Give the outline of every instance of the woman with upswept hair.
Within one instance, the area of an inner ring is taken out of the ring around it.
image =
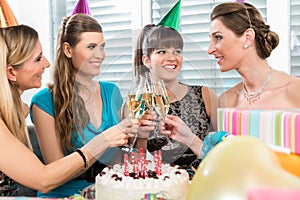
[[[221,94],[219,98],[219,107],[261,110],[296,109],[300,108],[300,93],[296,92],[300,87],[300,79],[284,72],[273,68],[268,62],[267,58],[271,55],[272,51],[279,45],[279,38],[278,34],[271,30],[269,25],[265,23],[263,18],[258,9],[249,3],[227,2],[218,5],[214,8],[211,14],[210,36],[211,40],[208,50],[208,53],[216,58],[222,72],[234,70],[241,76],[241,81]],[[287,155],[282,155],[283,158],[281,162],[282,166],[288,169],[293,173],[299,176],[300,163],[299,158],[293,159],[289,159]],[[294,166],[291,170],[290,166]]]
[[[265,23],[263,18],[258,9],[249,3],[227,2],[218,5],[214,8],[211,14],[210,36],[211,40],[208,53],[216,58],[221,71],[224,72],[232,70],[236,70],[241,76],[242,81],[233,87],[221,94],[219,98],[220,107],[235,107],[247,109],[271,109],[296,108],[300,108],[300,94],[295,92],[300,85],[300,79],[283,72],[276,70],[269,65],[266,59],[270,56],[272,52],[279,44],[279,38],[278,34],[271,30],[269,25]]]

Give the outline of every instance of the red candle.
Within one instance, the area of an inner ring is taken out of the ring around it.
[[[135,162],[135,157],[134,152],[131,152],[131,164],[133,165]]]
[[[157,175],[159,174],[159,172],[158,169],[159,171],[158,166],[158,151],[154,151],[154,170]]]
[[[139,174],[138,165],[138,160],[135,160],[133,167],[134,171],[134,178],[139,178]]]
[[[132,166],[133,168],[134,178],[138,178],[139,177],[138,166],[138,161],[135,157],[134,152],[131,152]]]
[[[148,172],[147,165],[147,161],[148,160],[144,159],[144,176],[145,178],[148,177]]]
[[[128,154],[125,153],[124,156],[124,174],[125,176],[129,176],[129,167]]]
[[[145,177],[144,174],[144,173],[145,169],[144,171],[145,166],[144,163],[145,165],[144,160],[145,160],[144,153],[142,148],[139,149],[140,155],[139,165],[140,167],[140,175],[141,177]]]
[[[162,175],[162,152],[160,149],[158,152],[158,175]]]

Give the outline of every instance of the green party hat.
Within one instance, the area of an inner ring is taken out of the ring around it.
[[[179,26],[180,14],[181,0],[179,0],[164,17],[159,21],[157,25],[161,25],[163,26],[172,28],[178,31]]]

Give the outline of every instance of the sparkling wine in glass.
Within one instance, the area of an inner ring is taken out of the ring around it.
[[[125,106],[123,109],[123,112],[122,116],[131,119],[139,119],[142,114],[144,113],[145,109],[145,105],[148,100],[147,94],[145,93],[145,89],[146,77],[144,76],[140,76],[135,78],[128,93]],[[136,141],[137,137],[137,134],[135,134],[130,143],[123,146],[122,149],[123,150],[128,152],[135,151],[134,145]]]
[[[165,85],[163,80],[160,80],[155,83],[153,83],[153,92],[152,99],[153,97],[152,103],[154,110],[157,114],[157,115],[163,119],[165,119],[170,107],[170,102],[167,93]],[[167,141],[167,144],[162,147],[163,150],[170,150],[178,147],[179,145],[179,143],[174,142],[173,143],[169,137],[166,137]]]

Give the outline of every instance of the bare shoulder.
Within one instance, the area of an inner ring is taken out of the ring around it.
[[[202,89],[202,95],[204,99],[210,99],[217,98],[217,96],[215,92],[210,88],[206,86],[203,86]]]
[[[240,84],[239,82],[238,84],[231,88],[230,88],[224,92],[219,96],[218,103],[218,107],[236,107],[239,97],[242,86],[241,82]]]
[[[290,100],[293,105],[295,105],[295,107],[300,107],[300,78],[292,76],[290,76],[290,78],[286,88],[286,94],[287,96]]]
[[[290,75],[289,78],[290,76],[289,80],[290,78],[290,83],[289,81],[290,85],[289,83],[290,87],[291,87],[295,89],[297,88],[298,90],[300,87],[300,78],[293,76]]]
[[[211,120],[212,125],[215,130],[217,127],[217,120],[216,115],[218,104],[218,98],[215,92],[210,88],[206,86],[203,86],[202,89],[202,97],[204,101],[206,111]]]
[[[215,92],[210,88],[206,86],[203,86],[202,89],[202,97],[204,101],[205,105],[207,105],[213,107],[217,107],[218,98]]]
[[[300,78],[290,75],[284,72],[282,72],[278,71],[274,79],[273,86],[273,90],[272,88],[273,94],[275,94],[281,96],[287,106],[293,108],[299,108],[300,106],[300,91],[299,93],[300,87]]]

